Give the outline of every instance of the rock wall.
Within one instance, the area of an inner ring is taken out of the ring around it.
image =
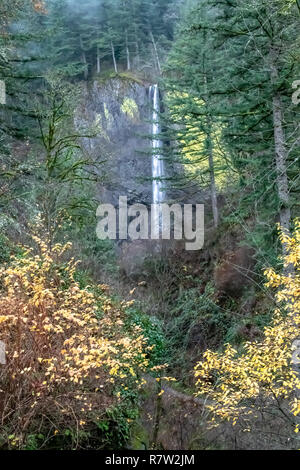
[[[152,202],[152,154],[151,141],[153,108],[150,96],[150,85],[132,77],[118,76],[82,84],[82,99],[76,115],[76,124],[79,129],[86,128],[95,128],[95,137],[82,139],[82,145],[87,155],[97,162],[101,163],[99,170],[100,181],[97,186],[97,192],[96,196],[99,202],[112,204],[117,208],[119,201],[119,196],[127,196],[129,205],[136,203],[141,203],[149,206]],[[164,255],[178,245],[172,241],[164,243],[153,240],[138,240],[133,243],[129,240],[119,240],[116,245],[118,261],[122,272],[129,276],[139,276],[143,272],[143,265],[146,258]],[[195,202],[187,192],[181,191],[177,193],[175,189],[166,191],[166,201]],[[180,171],[178,164],[175,169],[168,161],[164,167],[168,176]],[[204,202],[206,195],[199,190],[196,203]]]
[[[101,177],[97,195],[102,203],[109,203],[117,205],[119,196],[127,196],[130,204],[137,202],[148,204],[152,199],[152,185],[150,179],[152,174],[149,136],[151,131],[150,116],[149,85],[127,77],[117,77],[104,80],[96,80],[92,83],[83,85],[83,97],[76,116],[76,123],[78,127],[86,126],[96,126],[96,137],[83,139],[82,143],[86,152],[95,160],[102,163],[99,170]]]

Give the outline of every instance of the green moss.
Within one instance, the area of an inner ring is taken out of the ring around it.
[[[117,78],[128,82],[129,81],[136,83],[144,87],[144,83],[142,79],[141,79],[133,73],[131,72],[124,72],[116,73],[115,71],[111,70],[107,70],[98,75],[97,75],[93,78],[99,82],[97,83],[103,84],[107,82],[109,80]]]
[[[113,116],[109,111],[107,106],[104,102],[104,113],[107,124],[108,129],[109,128],[113,125],[114,121]]]
[[[139,112],[138,107],[136,103],[132,98],[128,98],[126,97],[123,102],[121,106],[121,108],[122,112],[128,116],[132,121],[137,121],[139,118]]]
[[[18,256],[22,257],[23,253],[21,248],[17,246],[3,234],[0,234],[0,265],[9,262],[11,257],[14,256]]]
[[[136,421],[132,427],[131,434],[131,439],[129,444],[129,448],[133,450],[145,450],[149,449],[150,443],[150,439],[147,431],[140,421]]]
[[[130,72],[123,72],[116,75],[120,78],[124,80],[129,80],[139,84],[143,86],[144,86],[144,82],[138,77],[132,73]]]
[[[109,140],[109,138],[104,128],[103,124],[103,120],[101,114],[97,113],[95,119],[94,124],[95,130],[96,128],[97,133],[107,140]],[[106,118],[106,115],[105,116]]]

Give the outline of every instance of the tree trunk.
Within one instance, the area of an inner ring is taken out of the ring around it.
[[[276,168],[277,178],[278,194],[281,206],[280,209],[280,222],[285,231],[289,233],[291,214],[289,204],[289,199],[288,180],[286,166],[286,153],[285,140],[283,126],[282,105],[280,95],[277,92],[273,97],[273,114],[274,134],[275,152]]]
[[[286,158],[287,154],[286,150],[285,137],[283,127],[283,122],[282,101],[279,93],[274,89],[273,100],[273,119],[274,133],[275,157],[277,180],[278,195],[280,203],[280,223],[283,229],[289,234],[291,214],[289,204],[289,197],[288,180],[286,164]],[[273,87],[275,88],[278,81],[278,70],[276,64],[276,52],[272,47],[270,56],[271,58],[271,80]],[[283,245],[283,252],[285,253],[285,248]]]
[[[118,69],[115,55],[115,50],[112,40],[111,43],[111,48],[113,61],[115,73],[118,73]]]
[[[84,49],[83,43],[81,35],[80,36],[80,42],[81,52],[82,62],[84,65],[85,66],[84,71],[84,77],[86,81],[88,78],[88,65],[86,55]]]
[[[209,114],[208,105],[208,95],[207,76],[205,71],[204,76],[205,99],[207,115],[206,124],[207,129],[206,130],[206,145],[208,153],[209,162],[210,184],[211,199],[213,216],[214,224],[215,227],[218,227],[219,219],[218,207],[217,202],[217,193],[215,179],[214,159],[213,152],[214,148],[212,140],[212,126],[211,119]],[[203,68],[205,68],[205,57],[203,57]]]
[[[214,164],[213,151],[213,147],[211,138],[211,134],[210,129],[207,138],[208,145],[209,163],[210,183],[211,197],[213,216],[214,222],[214,226],[217,227],[219,222],[219,217],[217,201],[217,195],[215,179]]]
[[[149,32],[151,40],[152,43],[155,56],[157,68],[160,74],[161,74],[161,66],[159,57],[157,47],[152,31],[150,30]]]
[[[136,53],[137,67],[139,70],[140,64],[140,54],[139,47],[138,36],[136,24],[134,25],[135,33],[135,43]]]
[[[131,70],[130,54],[128,40],[128,33],[126,29],[126,49],[127,65],[127,69],[128,71]]]
[[[100,74],[101,72],[101,66],[100,51],[98,46],[97,49],[97,73]]]
[[[288,180],[286,164],[286,159],[287,155],[285,137],[283,127],[283,118],[282,103],[280,93],[276,90],[276,86],[278,83],[279,76],[276,64],[276,50],[271,48],[270,56],[271,76],[271,81],[274,88],[274,92],[272,101],[273,107],[274,145],[275,143],[275,156],[277,179],[278,194],[280,203],[280,223],[283,230],[289,235],[290,231],[291,213],[289,205],[289,197]],[[300,338],[298,338],[292,343],[293,359],[293,370],[300,379]],[[283,271],[284,275],[293,277],[295,274],[294,264],[287,265]],[[285,243],[282,243],[282,250],[284,255],[289,254]],[[300,390],[299,388],[294,391],[296,396],[300,400]],[[296,419],[296,423],[300,426],[300,415]]]

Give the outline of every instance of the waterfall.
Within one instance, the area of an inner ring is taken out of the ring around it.
[[[153,153],[152,158],[152,166],[153,188],[152,192],[153,198],[153,203],[161,203],[164,199],[164,192],[162,188],[163,184],[161,180],[157,178],[162,178],[164,175],[164,163],[162,159],[159,150],[162,146],[162,141],[155,137],[158,137],[161,131],[159,121],[160,104],[159,91],[158,85],[157,84],[150,87],[150,96],[152,100],[153,114],[152,118],[153,122],[152,129],[152,133],[153,137],[152,144]]]
[[[163,183],[162,179],[164,176],[164,162],[161,157],[161,153],[159,150],[162,146],[162,142],[158,137],[161,131],[159,120],[160,106],[160,102],[159,89],[157,84],[150,87],[150,96],[151,104],[153,109],[152,122],[153,120],[152,129],[152,151],[153,149],[152,158],[152,176],[153,180],[152,187],[152,198],[153,204],[157,205],[154,212],[154,222],[157,226],[159,231],[161,223],[159,204],[163,202],[165,196],[163,188]]]

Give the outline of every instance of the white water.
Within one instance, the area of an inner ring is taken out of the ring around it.
[[[161,157],[159,150],[162,146],[162,141],[155,137],[158,137],[161,131],[159,121],[160,103],[159,94],[159,90],[158,85],[153,85],[150,89],[150,95],[153,101],[152,105],[153,111],[152,121],[153,119],[152,132],[153,137],[152,144],[153,151],[152,160],[152,166],[153,188],[153,203],[157,204],[161,203],[164,199],[163,183],[161,179],[164,175],[164,163]]]
[[[158,232],[161,225],[161,221],[159,204],[163,202],[165,196],[163,188],[163,183],[162,179],[164,176],[164,163],[161,157],[161,154],[159,150],[162,146],[162,142],[158,137],[161,131],[159,122],[160,104],[159,89],[157,84],[150,87],[150,99],[152,99],[152,104],[153,112],[152,119],[153,123],[152,128],[152,133],[153,137],[152,142],[152,147],[153,151],[152,158],[152,176],[153,180],[152,189],[152,196],[153,204],[155,204],[154,213],[154,222],[157,226]]]

